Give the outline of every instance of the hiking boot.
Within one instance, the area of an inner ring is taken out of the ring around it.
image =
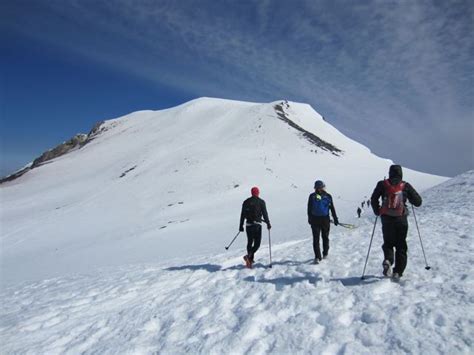
[[[320,258],[315,258],[313,263],[315,264],[319,264],[321,260]]]
[[[328,255],[323,255],[323,259],[327,259],[328,257]]]
[[[252,254],[248,256],[251,263],[253,264],[254,262],[254,254]]]
[[[252,268],[252,263],[248,255],[245,255],[243,258],[245,262],[247,268]]]
[[[392,269],[391,264],[388,260],[384,260],[382,264],[383,268],[383,275],[389,277],[392,275]]]
[[[393,272],[392,279],[395,281],[399,281],[401,277],[401,275],[399,273],[395,272],[394,274]]]

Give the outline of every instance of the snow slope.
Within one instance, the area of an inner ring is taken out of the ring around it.
[[[223,246],[237,231],[241,205],[252,186],[258,185],[267,204],[274,231],[275,242],[296,240],[308,235],[306,220],[307,195],[312,191],[314,180],[323,179],[333,196],[341,221],[348,221],[355,213],[357,205],[371,193],[377,181],[386,174],[391,161],[374,156],[368,149],[344,136],[306,104],[279,102],[264,104],[201,98],[171,109],[159,111],[143,111],[105,122],[99,135],[84,147],[66,154],[30,171],[18,179],[0,185],[1,211],[1,263],[2,281],[7,284],[83,272],[95,272],[97,267],[159,261],[220,252]],[[405,169],[405,176],[420,192],[447,179]],[[319,148],[306,139],[302,130],[309,132],[342,151],[336,153]]]
[[[472,238],[474,170],[422,193],[424,204],[416,213],[431,271],[426,270],[413,218],[409,217],[409,261],[404,277],[399,284],[380,277],[382,257],[380,224],[376,229],[365,280],[360,279],[369,244],[374,218],[369,212],[357,221],[359,228],[351,229],[332,228],[330,258],[317,265],[308,264],[313,257],[311,243],[307,235],[292,235],[297,239],[273,244],[273,268],[268,268],[268,246],[265,242],[257,254],[256,267],[251,270],[243,268],[241,258],[245,242],[241,236],[228,252],[156,263],[104,269],[98,272],[24,283],[1,290],[0,337],[2,353],[11,354],[22,353],[179,354],[183,353],[222,354],[264,353],[287,354],[471,354],[474,336],[473,312],[474,288],[471,266],[474,262]]]

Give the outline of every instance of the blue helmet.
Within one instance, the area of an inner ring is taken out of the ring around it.
[[[320,189],[325,187],[325,185],[323,181],[319,180],[317,180],[314,185],[315,190],[316,189]]]

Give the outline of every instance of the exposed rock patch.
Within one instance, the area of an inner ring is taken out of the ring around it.
[[[121,178],[125,177],[129,172],[134,170],[137,166],[136,164],[135,166],[132,166],[134,167],[128,169],[121,174],[120,177]]]
[[[326,151],[330,151],[333,155],[340,156],[344,152],[328,142],[325,141],[314,134],[305,130],[294,122],[290,120],[287,113],[286,113],[284,107],[289,108],[288,102],[283,102],[274,106],[274,108],[278,118],[285,122],[290,126],[300,132],[301,132],[303,137],[313,144]]]
[[[39,157],[34,160],[31,169],[39,166],[45,162],[66,154],[71,151],[84,145],[87,140],[88,136],[85,134],[78,134],[74,136],[74,137],[52,149],[45,152]]]
[[[33,163],[22,169],[10,175],[0,179],[0,184],[9,181],[11,181],[18,178],[26,173],[30,170],[40,166],[56,158],[66,154],[74,150],[79,149],[94,139],[108,128],[103,126],[104,121],[96,123],[88,134],[78,134],[73,137],[67,141],[45,152],[40,156],[33,161]]]

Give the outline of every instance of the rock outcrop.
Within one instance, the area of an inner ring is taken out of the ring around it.
[[[289,105],[287,101],[280,104],[275,105],[274,108],[278,118],[285,122],[292,127],[301,133],[303,137],[313,144],[322,149],[330,152],[334,155],[339,156],[344,153],[343,151],[330,143],[325,141],[312,133],[307,131],[288,118],[288,116],[285,111],[285,107],[289,109]]]
[[[73,137],[67,141],[45,152],[31,163],[24,168],[12,174],[0,179],[0,184],[5,182],[14,180],[23,175],[30,170],[40,166],[46,162],[66,154],[74,150],[81,148],[92,140],[105,130],[103,126],[104,121],[96,123],[88,134],[77,134]]]
[[[31,167],[32,169],[39,166],[45,162],[54,159],[82,146],[85,144],[89,136],[85,134],[78,134],[73,137],[67,141],[57,146],[56,147],[45,152],[39,157],[34,160]]]

